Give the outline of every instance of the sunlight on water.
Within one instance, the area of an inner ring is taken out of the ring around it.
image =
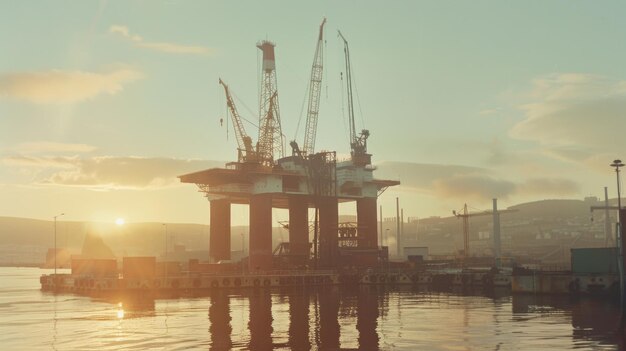
[[[120,302],[118,303],[117,318],[119,319],[123,319],[125,313],[122,307],[122,302]]]
[[[79,349],[117,350],[121,348],[141,350],[153,348],[175,350],[206,348],[223,350],[272,349],[351,349],[418,350],[568,350],[574,348],[594,350],[617,350],[622,345],[613,332],[618,318],[617,305],[600,299],[572,299],[565,297],[510,296],[505,292],[465,294],[419,291],[413,288],[386,290],[374,288],[343,288],[266,290],[234,292],[218,291],[202,297],[158,298],[136,295],[93,298],[66,294],[55,295],[39,291],[39,276],[44,270],[29,268],[0,268],[0,321],[3,331],[0,335],[2,350],[25,349]]]

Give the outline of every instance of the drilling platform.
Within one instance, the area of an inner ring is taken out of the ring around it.
[[[290,141],[291,155],[285,155],[285,144],[281,124],[276,73],[275,43],[263,41],[256,45],[262,53],[262,78],[259,102],[258,141],[255,145],[246,132],[229,87],[223,80],[218,81],[224,88],[228,109],[238,142],[237,161],[227,163],[224,168],[213,168],[179,176],[180,182],[195,184],[210,202],[210,222],[209,255],[212,263],[231,259],[231,204],[249,205],[249,241],[248,272],[259,272],[277,269],[273,257],[272,236],[272,208],[288,209],[289,242],[285,246],[290,267],[313,267],[324,269],[349,266],[354,267],[376,267],[384,254],[378,244],[377,217],[377,198],[388,187],[398,185],[400,181],[374,179],[375,168],[371,162],[372,155],[367,151],[368,130],[356,131],[353,102],[351,65],[348,43],[342,33],[338,33],[344,45],[348,119],[350,132],[350,159],[338,161],[334,151],[315,152],[315,146],[323,68],[324,19],[321,23],[310,77],[306,126],[302,149],[296,141]],[[356,230],[340,230],[338,204],[350,201],[356,201],[357,217]],[[310,226],[309,209],[314,209],[315,215]],[[310,241],[310,227],[314,233]]]

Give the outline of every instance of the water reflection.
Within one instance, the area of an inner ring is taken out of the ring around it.
[[[321,349],[338,349],[340,344],[340,331],[338,315],[340,304],[339,290],[334,287],[331,288],[321,289],[317,291],[317,299],[319,311],[319,339],[318,344]]]
[[[232,345],[231,335],[232,331],[230,311],[230,300],[228,294],[223,291],[217,291],[212,295],[209,310],[209,317],[210,325],[209,329],[212,348],[214,350],[227,350],[231,349]]]
[[[512,295],[506,290],[463,290],[429,291],[419,288],[388,289],[376,286],[362,287],[291,288],[278,291],[263,289],[240,291],[220,290],[192,298],[185,296],[152,297],[143,295],[113,296],[104,300],[115,306],[111,316],[121,320],[146,317],[162,318],[183,313],[179,304],[197,306],[208,313],[208,334],[199,345],[209,345],[211,350],[249,349],[256,350],[288,349],[295,350],[329,349],[336,350],[358,349],[369,350],[383,349],[504,348],[521,335],[526,343],[532,345],[532,335],[558,335],[560,342],[570,346],[598,349],[614,349],[625,345],[615,332],[619,316],[619,305],[600,299],[571,298],[559,296]],[[166,328],[165,333],[175,337],[175,333]],[[181,323],[183,319],[176,317],[176,323]]]
[[[250,333],[249,349],[254,350],[269,350],[273,349],[272,338],[272,334],[273,330],[272,325],[272,303],[270,290],[265,289],[259,289],[251,292],[249,296],[249,319],[248,326]]]
[[[512,311],[514,315],[519,315],[528,318],[556,314],[571,318],[572,332],[572,337],[575,342],[585,343],[589,341],[597,342],[602,345],[612,347],[617,346],[621,351],[626,345],[624,338],[618,330],[620,316],[619,311],[620,307],[618,301],[614,301],[594,298],[542,295],[517,295],[512,297]]]
[[[311,350],[311,343],[309,339],[309,332],[310,326],[309,322],[310,318],[310,295],[307,289],[301,288],[294,288],[287,292],[289,304],[289,329],[288,342],[290,347],[294,350]]]
[[[379,311],[378,303],[379,301],[379,292],[376,287],[370,287],[364,286],[359,289],[357,296],[357,322],[356,327],[358,331],[358,341],[360,349],[378,349],[379,343],[379,337],[376,330]]]
[[[155,298],[143,295],[144,294],[124,294],[122,295],[116,295],[106,296],[96,299],[96,301],[102,301],[116,305],[114,313],[115,318],[120,319],[130,319],[155,316],[156,315],[155,308]]]

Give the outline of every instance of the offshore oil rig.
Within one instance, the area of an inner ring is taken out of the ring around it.
[[[377,225],[377,197],[389,186],[398,185],[399,181],[375,179],[373,175],[375,168],[371,162],[371,154],[367,151],[368,130],[356,131],[354,113],[351,68],[348,41],[339,33],[344,45],[345,61],[345,74],[350,141],[350,160],[338,161],[334,151],[315,152],[315,147],[323,72],[324,19],[321,23],[310,77],[306,126],[302,147],[295,141],[290,141],[291,155],[285,156],[285,141],[282,133],[276,74],[275,44],[264,40],[256,45],[262,53],[262,79],[259,102],[258,140],[255,145],[251,136],[246,132],[229,87],[223,80],[218,80],[224,89],[228,108],[238,143],[238,161],[228,163],[222,168],[209,169],[179,176],[181,182],[195,184],[210,202],[210,238],[209,255],[212,263],[231,259],[231,204],[249,205],[249,247],[248,268],[249,272],[274,270],[272,239],[272,208],[288,209],[289,242],[284,244],[290,267],[336,268],[340,266],[375,267],[384,254],[379,247]],[[342,231],[339,225],[338,203],[355,200],[357,211],[357,227]],[[315,209],[313,225],[309,223],[309,209]],[[310,243],[310,227],[313,227],[313,239]]]
[[[348,42],[342,34],[338,33],[344,45],[350,153],[350,159],[338,161],[334,151],[315,152],[315,145],[323,72],[324,19],[320,26],[310,77],[306,126],[302,149],[295,140],[290,142],[291,156],[285,156],[285,142],[281,124],[276,73],[275,44],[266,40],[256,44],[262,55],[262,80],[259,102],[258,139],[256,145],[245,129],[229,86],[220,78],[219,83],[224,89],[228,109],[237,139],[237,161],[227,163],[224,168],[213,168],[179,176],[180,182],[195,184],[210,202],[209,263],[190,260],[184,272],[178,262],[156,262],[156,257],[124,257],[121,271],[113,259],[72,260],[72,274],[43,275],[40,280],[42,289],[87,294],[123,291],[196,292],[216,288],[235,288],[330,285],[348,282],[369,284],[387,282],[410,284],[412,279],[404,273],[372,273],[388,259],[387,249],[378,245],[377,197],[388,187],[398,185],[399,181],[374,179],[375,168],[371,162],[372,155],[367,151],[368,130],[356,131],[353,101],[351,68]],[[231,204],[249,205],[249,256],[238,264],[231,264]],[[289,242],[280,244],[281,258],[275,259],[272,243],[272,208],[288,209]],[[357,224],[348,226],[339,224],[338,204],[349,201],[356,201]],[[314,209],[314,219],[309,221],[309,209]],[[345,267],[350,267],[351,272],[346,273]]]

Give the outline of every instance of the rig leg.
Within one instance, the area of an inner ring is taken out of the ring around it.
[[[306,263],[309,257],[310,248],[309,241],[308,208],[308,204],[303,197],[291,197],[289,200],[289,239],[290,253],[296,261],[292,263],[301,265]]]
[[[359,249],[376,249],[377,247],[378,236],[377,229],[377,202],[376,198],[364,198],[356,201],[357,209],[357,221],[359,241],[358,244]]]
[[[249,244],[249,268],[250,272],[264,271],[272,269],[272,197],[268,194],[261,194],[259,195],[253,195],[250,199],[250,208],[249,225],[250,229]]]
[[[326,197],[319,200],[319,226],[320,230],[319,245],[319,267],[334,267],[338,260],[338,205],[337,198],[333,197]]]
[[[227,200],[221,199],[219,200],[212,200],[210,203],[210,224],[209,253],[212,262],[217,262],[221,260],[230,260],[231,242],[231,203]]]

